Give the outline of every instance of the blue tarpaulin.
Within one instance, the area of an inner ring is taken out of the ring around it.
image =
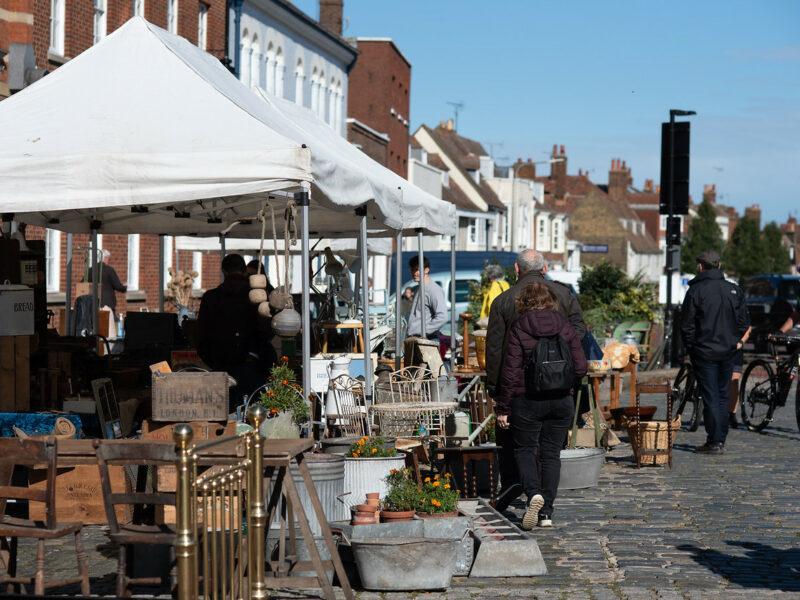
[[[43,435],[47,435],[52,433],[57,419],[61,417],[70,421],[75,425],[76,431],[76,438],[81,438],[81,420],[77,415],[60,413],[0,413],[0,437],[15,437],[16,435],[13,430],[14,425],[27,434],[32,436]]]

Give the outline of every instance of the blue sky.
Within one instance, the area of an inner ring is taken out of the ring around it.
[[[391,36],[412,63],[411,130],[423,123],[434,125],[453,114],[447,100],[460,100],[466,105],[459,118],[459,132],[483,142],[500,142],[493,154],[500,164],[521,157],[545,160],[554,143],[566,145],[570,173],[587,168],[593,181],[606,183],[611,158],[622,158],[632,167],[635,186],[640,187],[645,178],[659,179],[660,122],[667,119],[669,108],[693,109],[699,114],[692,119],[691,193],[698,200],[704,183],[716,183],[719,201],[740,208],[758,202],[766,218],[784,222],[789,212],[800,213],[800,1],[790,0],[672,0],[668,1],[516,0],[345,0],[345,36]],[[317,0],[298,0],[295,4],[316,18]]]

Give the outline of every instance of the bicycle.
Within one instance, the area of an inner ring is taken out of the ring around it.
[[[742,420],[751,431],[762,431],[773,419],[775,408],[785,406],[791,387],[800,367],[800,336],[790,335],[772,335],[768,337],[773,361],[757,358],[749,363],[743,375],[740,393],[741,411]],[[795,391],[795,404],[797,425],[800,430],[800,385]],[[790,348],[794,347],[786,358],[779,358],[777,351],[778,345],[785,345]]]
[[[674,395],[678,402],[678,408],[676,414],[681,416],[681,424],[689,431],[693,432],[697,430],[699,426],[703,402],[698,390],[697,382],[690,362],[684,362],[681,366],[673,384]],[[690,411],[688,421],[684,421],[683,416],[687,404],[690,404]]]

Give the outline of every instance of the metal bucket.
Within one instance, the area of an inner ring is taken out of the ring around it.
[[[576,448],[562,450],[560,455],[561,463],[560,479],[558,489],[563,490],[588,488],[597,486],[599,475],[605,459],[605,451],[601,448]]]
[[[321,503],[323,510],[328,522],[336,521],[350,518],[349,510],[337,499],[344,493],[344,457],[340,455],[306,453],[304,462],[307,466]],[[302,505],[310,524],[312,531],[315,535],[321,535],[321,528],[314,512],[303,480],[296,465],[292,464],[290,470],[299,494]],[[279,527],[279,515],[277,514],[271,525],[272,529]],[[268,482],[267,499],[271,490],[271,486]]]
[[[449,588],[456,567],[457,555],[461,539],[432,539],[409,537],[411,538],[389,538],[366,540],[352,540],[351,545],[355,561],[357,565],[362,585],[366,590],[387,591],[437,590]]]
[[[367,493],[378,492],[381,498],[385,496],[388,490],[385,478],[392,469],[402,469],[405,465],[405,457],[401,455],[396,457],[376,458],[344,458],[344,494],[342,500],[347,510],[351,507],[364,503]]]

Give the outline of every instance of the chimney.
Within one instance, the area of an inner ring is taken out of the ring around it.
[[[625,162],[620,159],[612,159],[608,180],[608,193],[611,198],[617,200],[624,200],[628,187],[631,182],[630,169],[628,169]]]
[[[642,190],[646,193],[653,193],[655,190],[654,184],[654,180],[652,179],[646,179],[644,183],[644,190]]]
[[[555,181],[554,194],[554,199],[559,200],[564,198],[566,191],[567,165],[567,159],[564,146],[554,145],[551,160],[556,161],[550,163],[551,172],[549,177]]]
[[[716,203],[716,188],[715,184],[705,184],[703,190],[703,201],[707,201],[712,204]]]
[[[533,163],[532,159],[528,158],[524,163],[520,157],[514,165],[515,172],[517,177],[520,178],[533,180],[536,176],[535,164]]]
[[[744,209],[746,210],[744,216],[753,220],[757,225],[760,230],[761,226],[761,210],[759,204],[754,204]]]
[[[322,27],[331,33],[335,35],[341,36],[343,23],[343,0],[319,0],[319,22]]]

